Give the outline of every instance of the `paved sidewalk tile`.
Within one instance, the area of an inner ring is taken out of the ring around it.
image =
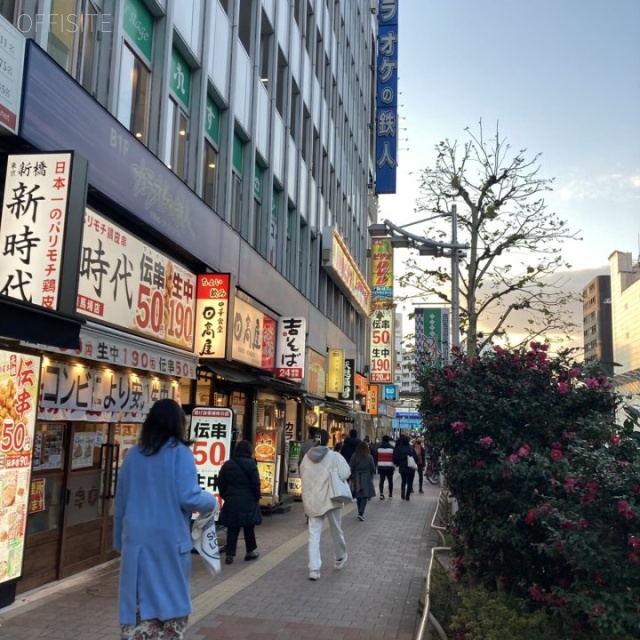
[[[222,574],[213,578],[198,556],[193,556],[192,595],[194,608],[186,636],[187,640],[412,640],[419,619],[417,607],[423,592],[430,547],[438,542],[429,526],[440,490],[429,485],[423,494],[415,493],[410,501],[372,499],[367,506],[365,522],[358,520],[354,502],[343,509],[343,523],[349,558],[342,570],[334,570],[329,531],[322,532],[322,577],[316,582],[308,580],[306,519],[300,502],[294,502],[291,511],[264,517],[256,532],[260,558],[253,562],[243,562],[244,542],[240,539],[238,555],[233,565],[223,565]],[[118,562],[114,562],[18,597],[15,604],[0,611],[0,639],[5,640],[112,640],[119,637],[117,613]]]

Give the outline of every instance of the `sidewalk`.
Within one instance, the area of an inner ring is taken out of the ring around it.
[[[187,640],[348,640],[381,639],[412,640],[418,620],[417,606],[423,590],[429,550],[437,541],[429,527],[440,489],[425,483],[424,494],[414,493],[409,503],[399,499],[399,477],[396,473],[393,500],[373,498],[367,507],[366,522],[359,522],[354,502],[343,509],[343,525],[350,559],[341,571],[334,571],[329,532],[324,531],[322,541],[323,566],[319,582],[308,581],[306,520],[300,502],[293,503],[291,512],[266,516],[256,532],[261,558],[249,563],[243,561],[244,541],[240,541],[236,563],[223,566],[222,573],[214,578],[205,569],[199,557],[194,554],[192,582],[193,611],[186,636]],[[114,640],[120,637],[117,613],[118,560],[109,564],[20,596],[12,606],[0,610],[0,637],[4,640]]]

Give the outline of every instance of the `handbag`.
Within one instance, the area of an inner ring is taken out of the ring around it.
[[[418,470],[418,467],[416,462],[413,456],[408,454],[407,459],[407,467],[410,469],[415,470],[413,471]]]
[[[206,566],[215,577],[221,570],[220,554],[215,521],[215,512],[208,514],[200,514],[193,523],[191,533],[193,546],[204,561]]]
[[[350,503],[352,500],[352,491],[347,481],[341,478],[338,472],[337,465],[334,458],[334,465],[330,472],[330,477],[329,488],[331,500],[343,504]]]

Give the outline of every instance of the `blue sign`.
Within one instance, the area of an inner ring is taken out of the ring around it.
[[[393,401],[397,400],[397,386],[393,384],[385,384],[384,387],[384,391],[383,396],[385,401]]]
[[[396,193],[397,152],[398,130],[398,101],[397,97],[398,71],[398,0],[378,0],[378,35],[376,110],[376,179],[375,190],[376,194]]]

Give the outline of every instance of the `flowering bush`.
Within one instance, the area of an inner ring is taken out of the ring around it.
[[[471,360],[456,352],[452,366],[438,369],[428,367],[418,376],[423,389],[421,408],[428,440],[443,451],[446,482],[459,504],[453,528],[457,558],[455,563],[458,577],[526,600],[530,610],[545,609],[563,625],[569,637],[600,638],[640,637],[640,441],[629,420],[622,426],[615,425],[615,412],[618,402],[607,377],[570,363],[566,354],[550,358],[546,345],[532,342],[530,350],[507,351],[500,348]]]

